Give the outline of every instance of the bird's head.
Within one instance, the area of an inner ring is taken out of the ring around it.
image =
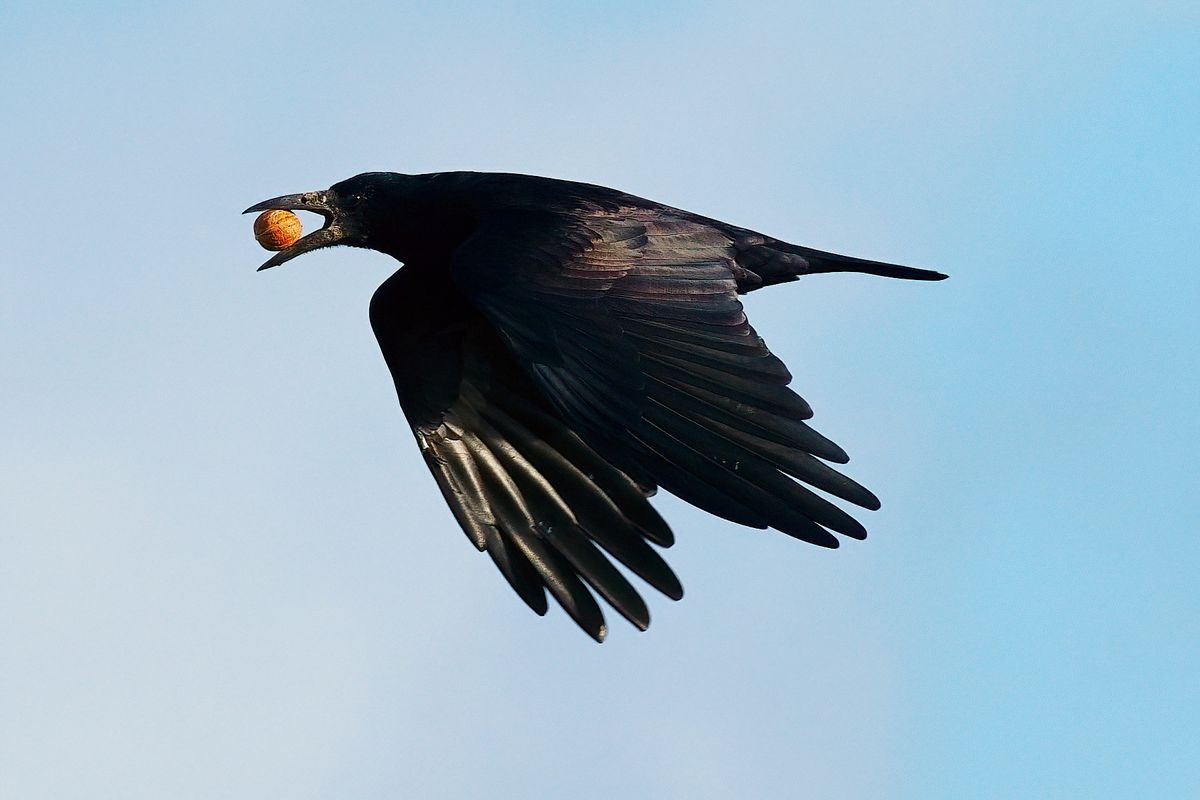
[[[361,174],[335,184],[328,189],[276,197],[251,206],[243,214],[270,210],[307,211],[321,215],[324,219],[324,225],[281,250],[259,267],[259,271],[280,265],[304,253],[321,248],[342,245],[380,249],[377,232],[380,228],[377,218],[386,206],[395,211],[395,195],[403,190],[406,176],[393,173],[374,172]]]

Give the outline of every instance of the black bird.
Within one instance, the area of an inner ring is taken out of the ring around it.
[[[659,486],[709,512],[742,525],[778,530],[821,547],[838,547],[837,533],[863,540],[867,531],[847,513],[795,480],[872,511],[880,506],[874,494],[826,464],[848,462],[846,452],[803,422],[813,414],[807,402],[787,388],[792,376],[749,324],[737,295],[814,273],[857,272],[904,279],[942,280],[942,273],[837,255],[784,242],[758,233],[600,186],[523,175],[462,172],[417,175],[377,172],[358,175],[322,191],[276,197],[246,210],[304,210],[323,215],[326,224],[270,258],[259,270],[274,267],[310,250],[337,245],[369,248],[392,256],[404,265],[378,288],[370,302],[370,320],[417,443],[455,517],[475,547],[487,552],[517,594],[540,616],[548,610],[545,589],[598,642],[606,636],[606,625],[593,591],[641,630],[649,625],[648,607],[605,552],[672,600],[683,597],[681,583],[651,544],[669,548],[674,534],[646,500]]]

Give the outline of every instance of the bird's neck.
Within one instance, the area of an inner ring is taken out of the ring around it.
[[[477,221],[457,210],[453,213],[441,213],[437,207],[410,211],[395,219],[389,224],[375,227],[369,241],[369,248],[388,254],[407,264],[442,265],[448,266],[453,253],[471,234],[477,226]]]

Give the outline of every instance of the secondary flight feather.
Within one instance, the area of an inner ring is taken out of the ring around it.
[[[282,249],[259,269],[277,266],[309,250],[338,245],[368,248],[393,256],[404,265],[373,294],[369,318],[421,453],[456,519],[474,546],[488,554],[518,596],[539,615],[548,611],[548,594],[597,642],[608,632],[599,599],[642,630],[651,620],[643,598],[612,560],[673,600],[683,596],[680,582],[658,552],[674,543],[672,531],[647,501],[658,487],[726,520],[757,528],[771,528],[822,547],[838,547],[838,534],[861,540],[867,531],[828,496],[871,510],[880,507],[875,495],[829,465],[847,463],[847,453],[809,426],[810,405],[788,387],[793,376],[748,323],[739,295],[821,272],[857,272],[913,280],[942,280],[938,272],[842,256],[800,246],[604,187],[524,175],[456,172],[421,175],[367,172],[318,191],[272,198],[246,211],[305,210],[323,215],[325,226]]]

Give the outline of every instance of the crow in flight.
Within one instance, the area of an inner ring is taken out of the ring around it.
[[[838,546],[834,532],[862,540],[867,531],[847,513],[797,481],[867,509],[880,507],[874,494],[827,465],[849,460],[843,450],[804,423],[813,414],[807,402],[787,388],[792,376],[749,324],[738,295],[814,273],[857,272],[904,279],[941,280],[941,273],[821,252],[604,187],[524,175],[458,172],[417,175],[377,172],[355,176],[325,190],[278,197],[248,208],[314,211],[326,224],[270,258],[260,269],[275,267],[307,251],[338,245],[375,249],[404,264],[376,290],[369,306],[371,324],[421,452],[456,519],[476,548],[487,552],[516,593],[540,616],[547,611],[546,589],[584,631],[600,642],[608,629],[593,591],[641,630],[650,624],[646,603],[605,553],[671,599],[682,597],[682,585],[655,548],[673,544],[673,533],[646,499],[660,486],[697,507],[744,526],[771,528],[823,547]]]

